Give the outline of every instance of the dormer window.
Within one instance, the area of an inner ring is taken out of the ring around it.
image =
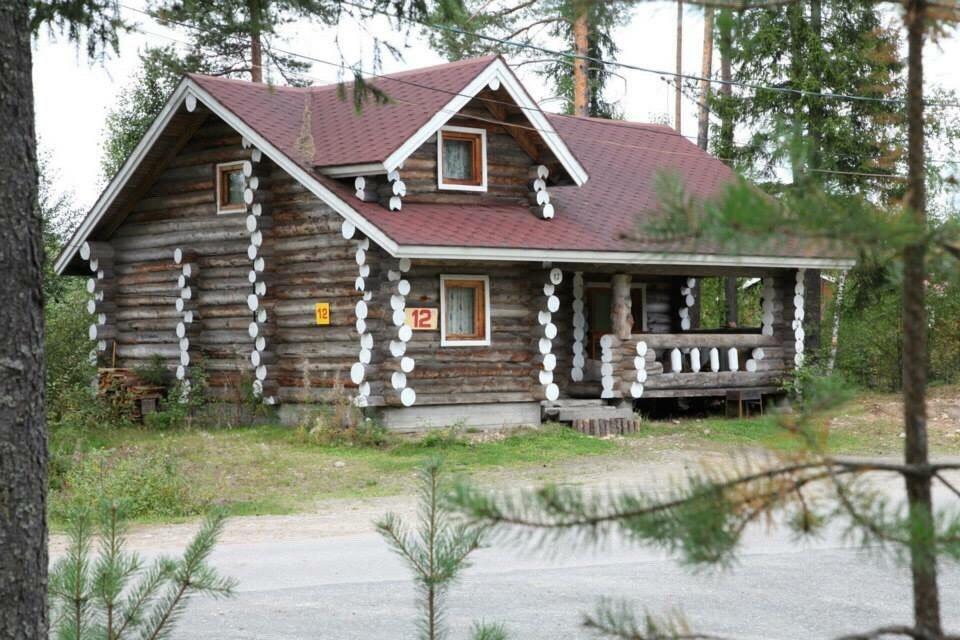
[[[217,214],[240,212],[247,209],[243,198],[246,185],[243,169],[243,162],[218,164],[216,168]]]
[[[438,185],[439,189],[474,191],[486,191],[487,176],[486,159],[486,133],[485,129],[450,126],[441,128],[438,134]]]

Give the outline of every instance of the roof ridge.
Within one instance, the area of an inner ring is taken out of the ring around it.
[[[340,83],[336,82],[298,87],[287,85],[264,83],[256,83],[250,80],[197,73],[186,73],[187,77],[194,79],[200,78],[220,82],[225,82],[253,87],[268,87],[274,90],[281,90],[306,93],[313,93],[338,88]],[[370,78],[374,80],[388,80],[431,72],[443,69],[456,68],[484,63],[488,64],[499,58],[500,54],[490,54],[483,56],[463,59],[450,62],[440,63],[430,66],[404,70],[386,74],[371,74]],[[343,83],[344,87],[353,85],[355,81],[351,80]]]

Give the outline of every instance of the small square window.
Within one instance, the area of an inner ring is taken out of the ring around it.
[[[246,181],[243,171],[243,162],[219,164],[216,169],[217,207],[218,213],[227,213],[247,210],[244,200],[244,193],[246,186]]]
[[[441,346],[481,346],[490,344],[489,302],[488,292],[489,279],[485,276],[441,276]]]
[[[482,129],[472,129],[461,127],[445,127],[438,133],[438,187],[444,189],[473,190],[486,191],[486,132]]]

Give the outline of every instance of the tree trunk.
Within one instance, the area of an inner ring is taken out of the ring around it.
[[[725,322],[727,328],[736,328],[738,325],[738,279],[734,276],[729,276],[724,279]]]
[[[573,63],[573,115],[585,117],[589,115],[590,91],[588,76],[587,61],[589,37],[588,2],[580,1],[575,4],[577,13],[573,25],[574,52],[575,56]]]
[[[810,120],[810,164],[813,169],[821,169],[821,158],[822,134],[821,127],[827,118],[823,105],[823,98],[811,95],[809,105]],[[818,52],[822,52],[822,13],[821,0],[810,0],[810,26],[814,40],[809,46],[815,47]],[[816,81],[812,88],[819,93],[823,89],[821,79],[822,67],[818,64],[815,68]],[[807,56],[812,54],[808,49]]]
[[[47,456],[44,403],[41,222],[36,204],[37,186],[29,16],[31,3],[27,0],[6,0],[0,4],[0,78],[4,90],[0,91],[0,144],[6,158],[0,164],[0,272],[6,274],[6,295],[12,304],[0,305],[0,325],[6,330],[0,345],[0,638],[47,639],[46,589],[47,585],[46,512]]]
[[[260,19],[261,9],[259,0],[250,0],[248,6],[251,27],[250,34],[251,74],[251,81],[258,83],[263,83],[262,42],[262,36],[260,24]]]
[[[925,292],[925,244],[919,243],[906,249],[904,255],[903,299],[903,352],[910,355],[902,360],[905,433],[905,461],[912,465],[928,464],[928,451],[925,401],[927,354]],[[933,513],[930,476],[908,474],[905,479],[912,526],[910,532],[910,548],[915,624],[916,628],[931,637],[939,637],[942,633],[937,576],[936,544],[930,539],[933,523]],[[923,51],[926,28],[926,0],[909,0],[905,16],[908,35],[907,117],[908,121],[908,188],[907,203],[917,225],[923,229],[926,224],[924,136]]]
[[[837,281],[837,287],[834,300],[834,310],[832,322],[831,340],[830,353],[827,366],[828,373],[832,373],[835,367],[838,348],[839,333],[843,299],[845,290],[847,271],[840,271]]]
[[[682,30],[683,4],[682,0],[677,0],[676,48],[676,66],[675,89],[675,107],[674,122],[676,131],[681,133],[681,121],[682,111],[681,107],[682,93]]]
[[[715,150],[716,155],[725,162],[732,165],[734,138],[734,125],[732,107],[732,65],[731,61],[732,51],[732,37],[730,21],[732,17],[729,10],[722,10],[720,15],[719,48],[721,57],[720,66],[720,73],[721,85],[719,91],[721,95],[720,107],[721,126],[719,136],[719,143]]]
[[[709,139],[709,106],[711,87],[709,79],[712,73],[712,66],[714,19],[714,8],[707,5],[704,9],[704,25],[702,55],[701,77],[703,78],[700,82],[700,100],[698,118],[698,147],[707,151]]]

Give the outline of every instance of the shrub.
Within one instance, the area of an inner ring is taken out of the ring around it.
[[[391,441],[389,431],[379,421],[361,415],[350,421],[344,422],[339,419],[335,410],[325,405],[314,418],[311,427],[301,425],[298,430],[298,434],[301,440],[325,446],[378,448],[388,445]]]
[[[102,499],[125,502],[127,515],[133,518],[156,517],[179,517],[199,514],[207,501],[196,494],[192,486],[185,478],[176,457],[169,452],[143,454],[136,451],[110,450],[93,450],[86,453],[76,447],[69,455],[71,460],[58,473],[59,490],[52,494],[50,511],[52,519],[65,520],[74,504],[92,510]]]
[[[61,296],[46,300],[45,309],[46,406],[49,420],[55,421],[84,407],[94,395],[93,384],[96,374],[96,367],[90,358],[92,345],[88,337],[88,326],[91,320],[85,309],[87,294],[80,279],[73,278],[63,284]]]

